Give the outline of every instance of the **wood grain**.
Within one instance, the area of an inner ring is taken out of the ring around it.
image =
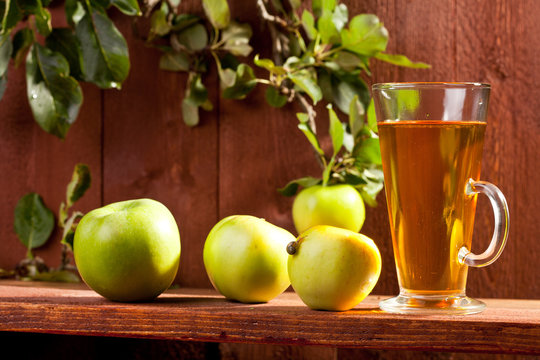
[[[27,101],[25,69],[23,63],[18,69],[10,65],[7,89],[0,103],[0,189],[1,200],[0,205],[0,268],[13,269],[17,263],[25,257],[26,249],[18,240],[13,230],[14,210],[19,199],[28,192],[37,192],[42,196],[46,205],[57,215],[60,203],[65,200],[65,189],[71,178],[74,166],[81,162],[89,165],[92,176],[92,184],[85,197],[75,204],[74,210],[86,212],[100,205],[102,181],[101,166],[101,136],[102,132],[101,115],[101,91],[93,86],[83,86],[84,100],[77,120],[70,129],[65,140],[61,140],[43,131],[34,120]],[[42,257],[49,266],[56,267],[61,263],[61,233],[57,231],[46,245],[33,252]],[[52,12],[54,24],[63,23],[59,15],[61,9],[55,8]]]
[[[181,233],[182,250],[178,280],[182,285],[198,287],[211,287],[202,263],[202,250],[207,234],[216,222],[217,210],[217,109],[211,112],[201,111],[201,124],[193,129],[183,123],[181,112],[181,102],[184,97],[186,74],[160,71],[158,66],[160,53],[146,46],[143,40],[132,35],[130,20],[122,17],[118,21],[130,47],[131,67],[130,74],[121,91],[106,91],[104,99],[104,142],[103,146],[104,160],[104,203],[144,197],[152,198],[161,202],[170,209],[177,221]],[[217,106],[217,76],[212,73],[208,85],[210,100]]]
[[[3,200],[0,206],[0,268],[13,268],[26,252],[13,233],[13,210],[18,199],[28,191],[36,191],[42,194],[47,205],[56,212],[75,163],[84,162],[90,165],[93,177],[92,188],[76,207],[84,212],[108,202],[138,197],[153,197],[168,206],[178,221],[182,237],[182,264],[178,279],[183,286],[210,287],[202,261],[202,247],[208,231],[220,218],[233,214],[254,214],[293,231],[290,209],[292,199],[282,197],[274,190],[292,179],[307,175],[318,175],[318,169],[306,140],[296,128],[295,106],[277,110],[265,105],[263,88],[258,89],[244,101],[219,100],[217,77],[212,75],[208,90],[216,109],[209,113],[202,112],[202,126],[192,129],[183,126],[179,104],[184,91],[184,75],[159,71],[157,65],[159,55],[132,35],[129,20],[115,13],[114,18],[128,40],[132,63],[130,76],[121,91],[101,91],[90,84],[83,87],[85,98],[79,118],[63,142],[45,133],[34,123],[26,101],[24,69],[10,68],[8,88],[0,104],[0,190]],[[537,114],[540,107],[540,8],[537,0],[440,0],[370,0],[366,1],[346,1],[351,16],[361,12],[376,13],[390,32],[389,52],[406,54],[412,59],[431,63],[431,70],[404,69],[377,62],[372,63],[373,81],[486,81],[493,85],[483,166],[483,179],[497,184],[507,196],[511,214],[510,239],[502,257],[490,267],[470,271],[467,291],[471,296],[527,299],[540,299],[540,271],[538,267],[540,222],[536,220],[540,198],[539,171],[540,127]],[[378,208],[368,209],[368,218],[362,232],[375,240],[383,256],[383,271],[374,294],[394,294],[398,292],[384,196],[380,195]],[[230,0],[233,17],[250,22],[254,30],[254,53],[268,53],[265,29],[260,27],[254,2]],[[480,198],[473,251],[480,251],[487,245],[491,232],[490,210],[486,200]],[[35,252],[55,267],[59,261],[59,233],[55,240]],[[201,13],[200,1],[184,1],[183,8]],[[320,128],[324,134],[325,118],[321,115]],[[320,323],[322,330],[330,326]]]
[[[540,354],[540,300],[486,300],[487,310],[480,314],[465,316],[405,316],[383,313],[377,306],[380,296],[371,296],[349,312],[322,312],[308,309],[294,293],[285,293],[267,304],[244,304],[228,301],[211,289],[192,289],[170,290],[151,303],[126,304],[110,302],[83,286],[69,285],[38,285],[1,281],[0,286],[0,331],[67,334],[215,342],[228,343],[243,342],[281,345],[317,345],[337,347],[451,351],[461,351]]]

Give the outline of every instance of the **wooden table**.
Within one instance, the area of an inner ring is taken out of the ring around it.
[[[183,289],[169,290],[151,303],[117,303],[108,301],[82,285],[15,282],[17,281],[0,281],[0,331],[102,336],[195,341],[256,343],[298,345],[315,345],[357,348],[480,352],[540,354],[540,300],[513,300],[483,299],[488,307],[483,313],[465,316],[409,316],[389,314],[381,311],[377,304],[382,297],[372,295],[351,311],[341,313],[309,310],[294,293],[287,292],[266,304],[244,304],[228,301],[211,289]]]

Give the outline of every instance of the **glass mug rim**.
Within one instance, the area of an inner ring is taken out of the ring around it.
[[[412,89],[479,89],[490,89],[491,85],[487,83],[475,82],[383,82],[381,83],[376,83],[372,85],[372,90],[389,90]]]

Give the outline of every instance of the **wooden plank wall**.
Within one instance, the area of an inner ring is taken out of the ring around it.
[[[13,210],[18,199],[28,191],[36,191],[43,195],[47,205],[56,210],[64,196],[64,190],[76,162],[90,164],[93,178],[92,188],[77,206],[82,212],[115,201],[148,196],[162,202],[175,214],[182,235],[182,258],[178,281],[183,286],[210,287],[202,262],[202,249],[206,235],[219,219],[232,214],[252,214],[293,231],[290,211],[292,199],[282,197],[275,190],[291,179],[309,174],[317,175],[317,166],[303,135],[297,130],[294,105],[276,110],[265,105],[263,89],[258,89],[243,102],[219,99],[217,76],[214,70],[209,91],[215,110],[203,113],[200,127],[188,128],[182,123],[180,103],[184,92],[185,75],[158,71],[159,55],[132,35],[129,21],[118,14],[116,18],[129,44],[132,66],[130,75],[121,91],[102,91],[91,85],[84,85],[84,103],[79,118],[63,142],[45,133],[34,123],[26,101],[24,69],[10,68],[8,88],[0,105],[0,258],[0,268],[11,268],[26,254],[13,232]],[[539,151],[540,145],[540,2],[536,0],[346,0],[351,15],[364,12],[377,13],[390,32],[389,52],[402,54],[432,64],[432,70],[411,70],[373,63],[373,81],[479,81],[493,84],[483,164],[483,179],[497,184],[506,195],[510,206],[511,222],[509,242],[501,258],[490,267],[469,271],[468,294],[477,297],[540,298],[540,272],[537,262],[540,251],[540,222],[537,218],[540,193]],[[367,220],[362,232],[375,240],[383,256],[383,272],[374,294],[396,294],[398,289],[393,260],[384,195],[380,194],[378,208],[368,209]],[[267,54],[268,41],[259,21],[254,1],[229,0],[233,16],[253,26],[255,53]],[[480,199],[473,250],[480,252],[490,240],[492,221],[487,200]],[[55,234],[55,240],[35,252],[55,267],[60,261],[59,234]],[[202,12],[199,1],[184,1],[186,11]],[[320,126],[324,130],[326,118],[320,117]]]

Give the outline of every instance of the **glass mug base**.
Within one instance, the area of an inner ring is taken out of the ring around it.
[[[468,297],[464,295],[450,296],[441,296],[437,295],[423,296],[399,294],[399,296],[383,300],[379,304],[381,310],[392,313],[426,315],[461,315],[478,313],[483,311],[486,306],[483,302]]]

